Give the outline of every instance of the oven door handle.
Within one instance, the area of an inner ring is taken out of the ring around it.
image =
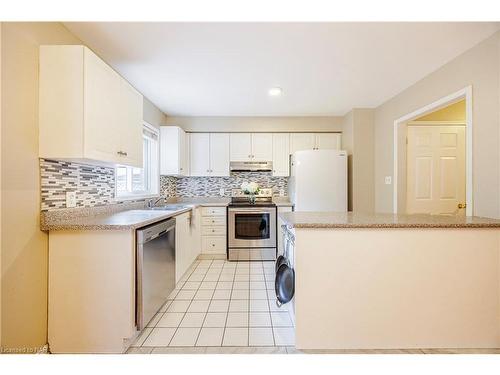
[[[269,213],[271,214],[275,211],[272,209],[256,209],[250,208],[252,209],[247,209],[243,210],[239,209],[237,210],[229,209],[229,212],[237,214],[256,213]]]

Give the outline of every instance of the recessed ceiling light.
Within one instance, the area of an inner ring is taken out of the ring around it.
[[[270,96],[281,96],[283,92],[282,88],[278,87],[273,87],[269,89],[268,94]]]

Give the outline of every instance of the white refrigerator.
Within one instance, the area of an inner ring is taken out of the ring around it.
[[[291,157],[291,173],[289,181],[289,194],[295,211],[324,211],[347,212],[347,152],[340,150],[305,150],[295,152]]]

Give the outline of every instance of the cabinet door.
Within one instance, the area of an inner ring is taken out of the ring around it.
[[[176,284],[187,270],[191,264],[190,223],[190,213],[184,213],[176,217],[175,239],[176,247],[175,252],[175,256]]]
[[[229,170],[230,138],[229,134],[225,133],[210,133],[210,175],[215,176],[229,176]]]
[[[119,123],[120,131],[114,136],[120,138],[120,151],[123,153],[120,157],[122,165],[123,164],[139,168],[143,168],[143,100],[142,95],[138,93],[135,89],[120,77],[121,83],[121,110],[118,112],[121,119]]]
[[[250,133],[231,133],[230,136],[230,161],[248,161],[252,159],[252,139]]]
[[[188,158],[186,157],[187,143],[186,145],[187,141],[186,133],[181,129],[179,129],[179,136],[178,138],[179,146],[178,150],[179,154],[178,158],[179,162],[179,175],[183,176],[187,175],[188,168],[187,163]]]
[[[184,164],[184,176],[190,176],[190,133],[185,133],[185,137]]]
[[[210,175],[210,137],[209,133],[192,133],[190,136],[190,176],[206,176]]]
[[[112,69],[89,50],[85,49],[84,59],[84,135],[85,155],[91,159],[95,159],[107,162],[113,162],[120,163],[120,157],[118,153],[120,150],[120,111],[125,109],[120,107],[120,102],[122,97],[119,92],[122,88],[118,75]]]
[[[271,161],[273,156],[273,138],[272,134],[268,133],[252,133],[252,160],[261,161]]]
[[[191,265],[201,252],[201,210],[199,207],[191,210],[190,231],[191,255]]]
[[[292,154],[297,151],[306,150],[313,150],[315,147],[315,133],[292,133],[290,136],[290,153]]]
[[[272,144],[273,156],[272,158],[273,162],[273,176],[289,176],[289,170],[290,140],[290,135],[286,133],[276,133],[272,135],[273,145]]]
[[[336,133],[320,133],[316,134],[316,140],[315,145],[316,149],[331,149],[340,150],[341,148],[341,135]]]

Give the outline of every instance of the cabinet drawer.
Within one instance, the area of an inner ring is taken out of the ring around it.
[[[224,226],[203,226],[202,229],[202,235],[214,235],[225,236],[226,234],[226,227]]]
[[[202,236],[202,252],[205,253],[226,253],[226,237],[224,236]]]
[[[226,207],[202,207],[202,216],[226,216]]]
[[[202,218],[202,225],[215,226],[213,225],[221,226],[225,226],[226,224],[226,217],[216,216],[211,216],[213,217],[208,216]]]

